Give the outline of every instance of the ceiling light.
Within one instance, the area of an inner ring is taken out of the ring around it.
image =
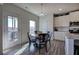
[[[48,13],[44,12],[44,4],[42,3],[40,4],[41,8],[40,16],[46,16],[47,14]]]
[[[43,9],[43,3],[40,4],[41,8],[40,16],[44,16]]]
[[[62,11],[62,9],[57,9],[60,11]]]

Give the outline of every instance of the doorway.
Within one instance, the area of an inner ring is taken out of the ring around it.
[[[18,18],[16,17],[8,16],[8,37],[9,41],[17,41],[18,39]]]
[[[3,33],[5,34],[3,36],[4,36],[4,39],[3,39],[3,54],[6,54],[6,55],[12,55],[15,53],[21,48],[21,39],[19,38],[20,37],[20,34],[18,29],[19,29],[18,23],[20,23],[18,22],[19,20],[18,16],[13,16],[11,15],[11,16],[8,16],[7,15],[5,16],[6,19],[4,19],[4,32]],[[6,19],[7,19],[7,20]]]
[[[29,31],[31,35],[34,35],[34,33],[36,30],[36,22],[34,20],[30,20],[29,23],[29,28],[30,30]]]

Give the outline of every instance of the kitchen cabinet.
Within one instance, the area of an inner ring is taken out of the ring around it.
[[[79,41],[78,43],[79,38],[79,34],[73,34],[67,33],[67,35],[65,37],[65,54],[68,55],[74,55],[74,50],[75,52],[74,48],[75,50],[74,46],[75,44],[78,45],[79,45]],[[77,50],[76,53],[78,52]],[[76,39],[76,43],[75,41]]]
[[[65,32],[63,32],[55,31],[54,34],[54,39],[59,40],[60,40],[64,41],[65,39]]]
[[[68,27],[69,25],[69,15],[67,15],[63,16],[55,17],[55,27]]]
[[[74,12],[70,13],[70,21],[79,21],[79,11]]]
[[[77,12],[72,12],[68,15],[67,15],[56,17],[55,18],[54,22],[55,22],[54,26],[57,27],[68,27],[70,22],[72,21],[73,22],[77,21],[75,22],[79,21],[79,11],[75,11]]]
[[[77,22],[78,21],[79,23],[79,11],[75,11],[77,12],[72,12],[68,15],[65,15],[57,17],[54,18],[54,27],[58,30],[54,32],[54,39],[60,40],[64,40],[65,36],[65,33],[69,31],[69,26],[70,22]]]
[[[65,39],[65,55],[74,55],[74,39],[71,39],[66,36]]]

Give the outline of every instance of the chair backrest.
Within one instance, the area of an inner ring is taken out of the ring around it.
[[[48,32],[48,37],[50,40],[52,36],[52,32]]]
[[[41,35],[39,35],[39,38],[38,38],[40,42],[44,40],[44,37]]]
[[[46,34],[40,34],[39,37],[39,42],[45,42],[46,38]]]

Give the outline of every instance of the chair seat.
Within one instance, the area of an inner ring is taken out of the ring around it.
[[[43,45],[46,43],[44,42],[42,43],[37,43]]]
[[[32,42],[36,42],[36,40],[34,39],[32,40],[30,41]]]
[[[45,44],[45,42],[39,42],[37,39],[36,43],[39,44]]]

